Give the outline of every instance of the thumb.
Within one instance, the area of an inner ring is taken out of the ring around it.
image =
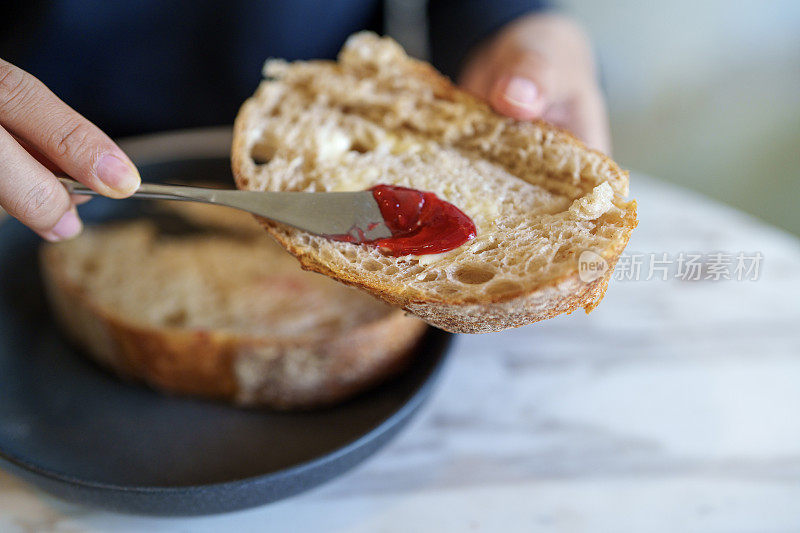
[[[514,57],[495,70],[494,80],[490,81],[488,97],[489,103],[497,112],[518,120],[528,120],[541,117],[553,95],[553,87],[551,69],[548,63],[539,56],[531,53],[525,53]]]

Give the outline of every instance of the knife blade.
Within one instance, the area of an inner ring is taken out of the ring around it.
[[[349,242],[359,243],[391,237],[391,232],[384,220],[379,207],[371,191],[339,192],[266,192],[231,190],[163,184],[143,183],[130,198],[153,199],[198,202],[235,208],[318,235],[327,236],[349,236]],[[64,177],[58,178],[70,194],[100,196],[97,192],[78,182]]]

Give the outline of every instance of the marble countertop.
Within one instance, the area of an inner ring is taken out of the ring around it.
[[[310,492],[259,509],[205,518],[159,519],[110,514],[54,500],[6,473],[0,472],[0,532],[7,533],[34,531],[82,532],[251,531],[405,532],[410,531],[518,531],[779,532],[800,529],[800,240],[738,212],[645,176],[633,174],[630,194],[639,201],[640,222],[602,304],[589,316],[581,312],[504,333],[458,337],[436,392],[417,418],[389,446],[350,473]],[[743,258],[750,268],[736,270]]]

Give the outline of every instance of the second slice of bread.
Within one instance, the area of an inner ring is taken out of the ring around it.
[[[456,249],[440,255],[392,257],[381,254],[376,247],[331,241],[284,225],[260,220],[270,233],[307,268],[358,287],[441,328],[455,332],[488,332],[519,326],[582,307],[589,311],[601,301],[614,266],[636,224],[635,202],[627,201],[628,177],[609,157],[588,149],[570,135],[541,122],[518,122],[494,113],[488,106],[457,88],[427,64],[409,58],[393,40],[366,33],[351,36],[336,62],[316,61],[288,63],[275,59],[265,65],[265,81],[242,107],[235,124],[232,164],[238,187],[251,190],[340,191],[363,190],[382,182],[433,192],[463,210],[476,224],[478,236]],[[585,282],[579,276],[578,257],[587,249],[602,257],[608,268],[602,276]]]
[[[424,323],[362,293],[315,274],[299,271],[294,260],[270,239],[248,214],[214,206],[172,203],[158,220],[142,219],[87,228],[86,233],[73,241],[43,246],[41,256],[45,284],[55,315],[70,337],[100,363],[122,375],[140,380],[163,391],[224,399],[243,405],[260,405],[283,409],[315,407],[340,401],[375,384],[403,368],[414,354],[414,347],[426,328]]]

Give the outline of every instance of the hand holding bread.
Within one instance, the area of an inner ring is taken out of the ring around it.
[[[552,14],[532,14],[517,20],[500,30],[494,37],[479,45],[466,62],[459,81],[463,88],[488,102],[498,113],[520,120],[542,119],[569,131],[588,145],[605,153],[610,153],[610,137],[604,100],[598,85],[593,56],[586,34],[569,18]]]

